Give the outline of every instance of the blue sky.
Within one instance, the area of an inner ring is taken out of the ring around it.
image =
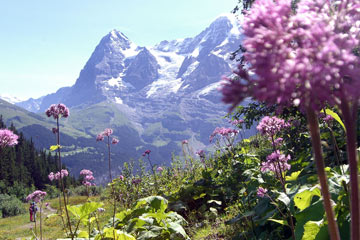
[[[237,0],[84,0],[0,0],[0,27],[1,31],[0,46],[0,95],[8,94],[21,98],[38,97],[54,92],[61,87],[74,84],[81,70],[101,38],[113,29],[121,30],[132,41],[141,46],[148,46],[153,45],[161,41],[194,36],[202,31],[220,14],[229,12],[237,5]]]

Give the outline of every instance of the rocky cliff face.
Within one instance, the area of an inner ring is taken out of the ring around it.
[[[223,124],[222,118],[226,113],[227,107],[222,104],[217,89],[222,76],[231,74],[231,69],[234,68],[235,63],[229,60],[230,54],[237,49],[242,38],[238,21],[233,15],[224,15],[215,20],[211,25],[195,37],[161,42],[155,46],[141,47],[132,42],[121,32],[114,30],[103,37],[80,73],[79,77],[73,86],[60,89],[55,93],[40,98],[18,103],[18,105],[34,112],[44,112],[50,104],[62,102],[78,111],[89,108],[93,105],[105,102],[115,104],[116,110],[125,116],[133,129],[138,133],[143,145],[149,147],[167,149],[166,153],[173,151],[177,152],[180,148],[179,141],[186,139],[190,139],[195,148],[201,148],[208,144],[208,138],[214,128]],[[91,133],[91,123],[87,129]],[[96,118],[92,123],[96,126]],[[109,121],[109,125],[115,123]]]

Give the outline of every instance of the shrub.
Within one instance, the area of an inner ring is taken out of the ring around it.
[[[4,217],[14,216],[25,213],[26,211],[23,206],[22,202],[18,199],[16,197],[5,194],[0,194],[0,213],[2,213],[1,216]]]

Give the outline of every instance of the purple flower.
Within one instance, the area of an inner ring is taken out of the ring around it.
[[[159,166],[157,169],[158,172],[162,172],[163,170],[163,168]]]
[[[93,175],[93,172],[92,171],[87,169],[84,169],[80,171],[80,175]]]
[[[359,37],[360,28],[355,24],[360,21],[359,4],[356,0],[345,1],[341,2],[342,7],[332,5],[339,1],[315,0],[303,0],[298,3],[295,15],[291,8],[291,0],[257,0],[253,5],[250,11],[245,17],[242,25],[244,37],[243,45],[246,50],[244,57],[249,66],[248,70],[254,74],[250,76],[245,69],[243,65],[239,65],[234,77],[224,79],[222,90],[224,103],[231,103],[233,108],[245,98],[250,96],[257,100],[271,104],[277,104],[281,107],[293,105],[312,109],[318,111],[327,103],[331,105],[337,104],[341,101],[353,101],[359,98],[360,81],[358,77],[360,72],[360,59],[352,52],[359,44]]]
[[[210,136],[209,138],[210,142],[212,142],[215,136],[218,135],[222,136],[223,137],[227,137],[225,138],[236,136],[239,132],[238,130],[229,128],[221,127],[217,127]]]
[[[235,126],[240,125],[245,122],[244,121],[243,119],[238,120],[234,119],[236,120],[231,120],[228,122]]]
[[[188,140],[184,140],[183,139],[182,144],[188,144]]]
[[[283,141],[283,137],[282,139],[281,137],[274,140],[274,145],[276,146],[280,146]]]
[[[44,199],[47,193],[39,190],[37,190],[27,196],[26,199],[26,201],[33,200],[35,202],[39,202]]]
[[[281,154],[279,150],[276,150],[276,151],[267,156],[267,161],[262,163],[261,171],[264,172],[271,171],[277,174],[279,174],[281,169],[281,172],[283,172],[287,170],[290,170],[291,166],[291,165],[286,162],[291,159],[290,155],[285,156],[284,154]]]
[[[61,172],[61,178],[62,178],[69,175],[68,171],[66,169],[62,169]]]
[[[144,156],[149,155],[151,152],[151,150],[147,150],[141,155]]]
[[[103,213],[101,212],[105,212],[105,209],[103,208],[98,208],[98,210],[97,208],[98,212]]]
[[[114,145],[118,143],[120,141],[118,139],[114,138],[112,140],[112,144],[114,144]]]
[[[53,172],[49,172],[51,173],[48,175],[49,180],[52,181],[54,180],[55,176]]]
[[[49,117],[53,116],[54,119],[59,119],[61,117],[67,118],[69,115],[69,110],[65,105],[60,103],[61,104],[53,104],[46,110],[45,114]]]
[[[122,175],[120,175],[119,178],[122,182],[124,180],[124,176]]]
[[[266,193],[267,195],[268,190],[265,188],[259,187],[257,191],[257,196],[261,197],[261,198],[265,197]]]
[[[275,136],[279,131],[286,127],[288,127],[288,124],[282,119],[275,117],[273,117],[265,116],[260,122],[256,128],[263,135],[267,135],[271,137]]]
[[[52,132],[55,134],[58,133],[58,128],[52,128]]]
[[[139,178],[136,178],[132,179],[132,184],[137,185],[140,183],[141,183],[142,180]]]
[[[196,151],[196,153],[200,158],[204,158],[205,157],[205,153],[204,150],[200,150]]]
[[[96,138],[96,141],[103,141],[104,140],[104,136],[102,134],[98,134]]]
[[[109,128],[106,128],[103,133],[104,136],[110,136],[113,132],[113,130]]]
[[[17,144],[18,144],[18,136],[11,131],[12,130],[4,129],[0,129],[0,148],[3,148],[7,146],[11,147]]]

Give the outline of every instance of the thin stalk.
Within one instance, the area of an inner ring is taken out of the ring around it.
[[[149,154],[147,154],[147,158],[151,167],[152,172],[154,176],[154,178],[156,190],[158,193],[158,187],[156,174],[154,170],[154,166],[152,164],[150,159]]]
[[[115,228],[115,223],[116,205],[116,199],[114,187],[112,183],[111,166],[111,157],[110,140],[110,136],[106,136],[109,138],[107,138],[108,142],[107,141],[108,151],[108,158],[109,176],[110,184],[111,184],[113,200],[114,200],[113,205],[114,206],[113,209],[113,225],[112,223],[114,230]],[[115,237],[115,229],[113,232],[113,233]]]
[[[359,196],[359,191],[358,168],[358,163],[356,133],[356,125],[357,115],[354,106],[351,112],[348,102],[342,101],[341,105],[341,109],[344,120],[344,124],[346,128],[347,149],[350,174],[350,191],[351,189],[350,197],[351,205],[350,203],[351,217],[351,239],[356,240],[360,239],[360,227]],[[353,104],[356,106],[358,104]]]
[[[60,171],[60,183],[63,195],[64,202],[64,206],[67,218],[69,230],[70,230],[70,233],[72,240],[74,239],[73,233],[72,231],[70,219],[67,208],[67,204],[66,200],[64,184],[63,179],[61,175],[61,171],[62,165],[61,160],[60,143],[60,133],[59,124],[59,120],[57,117],[57,136],[58,152],[58,156]]]
[[[321,188],[321,192],[323,197],[325,211],[327,216],[329,233],[331,240],[340,240],[340,235],[331,204],[331,197],[330,195],[326,177],[324,160],[322,154],[320,134],[318,122],[316,114],[312,109],[308,108],[306,111],[307,115],[308,127],[310,131],[312,144],[313,149],[315,157],[315,161],[320,184]]]
[[[40,240],[42,240],[42,213],[41,215],[42,211],[42,203],[40,203]]]

